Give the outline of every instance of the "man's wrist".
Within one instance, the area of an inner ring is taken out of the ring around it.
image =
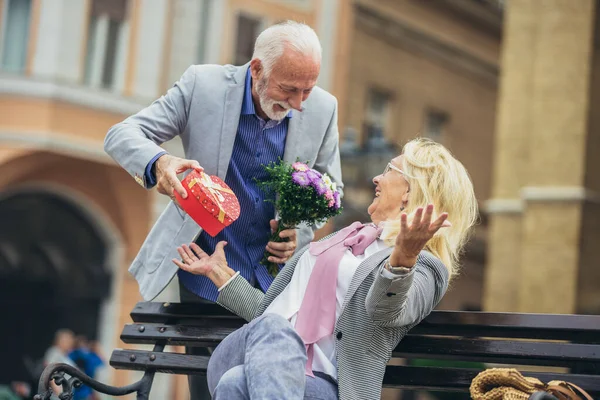
[[[156,164],[158,159],[167,153],[166,151],[162,151],[153,157],[145,168],[146,186],[150,188],[155,186],[157,182],[156,175]]]
[[[156,178],[156,173],[159,168],[159,163],[165,162],[166,159],[170,157],[167,156],[170,156],[169,153],[165,152],[163,154],[159,155],[159,156],[155,161],[152,166],[152,172]],[[162,158],[162,162],[161,160]]]

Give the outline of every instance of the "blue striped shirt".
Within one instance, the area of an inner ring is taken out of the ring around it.
[[[238,129],[225,181],[237,196],[241,210],[239,218],[214,238],[202,231],[196,242],[207,254],[212,254],[217,243],[222,240],[229,242],[225,249],[228,265],[261,290],[266,291],[274,279],[260,263],[271,233],[269,221],[274,218],[275,212],[273,205],[269,202],[265,202],[265,194],[256,185],[253,178],[262,179],[267,177],[263,165],[274,162],[283,157],[290,113],[281,121],[264,121],[256,113],[251,92],[251,77],[249,69],[246,76],[244,95]],[[208,278],[179,270],[178,275],[180,281],[188,290],[205,299],[216,301],[219,291]]]

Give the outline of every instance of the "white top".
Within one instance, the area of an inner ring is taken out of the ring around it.
[[[316,261],[316,256],[311,255],[309,251],[305,251],[298,261],[292,278],[286,287],[273,301],[267,308],[264,313],[276,313],[287,319],[295,326],[297,315]],[[353,277],[360,263],[377,252],[387,247],[385,243],[378,239],[367,247],[363,255],[354,256],[350,249],[346,250],[340,262],[336,291],[336,321],[343,311],[345,297]],[[323,338],[313,345],[314,354],[312,367],[313,371],[319,371],[329,375],[337,381],[337,367],[335,341],[333,334]],[[397,276],[384,269],[382,275],[392,278]]]
[[[57,363],[64,363],[69,365],[73,367],[77,367],[75,363],[71,358],[66,355],[56,346],[51,346],[46,352],[44,356],[44,361],[46,364]]]

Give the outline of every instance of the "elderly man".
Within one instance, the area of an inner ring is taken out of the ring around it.
[[[276,228],[275,211],[272,204],[263,201],[264,197],[253,179],[266,176],[262,166],[283,157],[284,161],[309,160],[310,166],[329,174],[342,189],[337,126],[337,101],[332,95],[316,86],[321,60],[321,48],[317,35],[308,25],[289,21],[267,28],[256,40],[253,59],[243,67],[210,65],[191,66],[167,93],[148,107],[111,128],[105,140],[105,150],[145,188],[156,186],[159,192],[173,198],[174,190],[186,198],[186,192],[176,175],[190,169],[203,169],[209,174],[219,175],[234,191],[240,202],[241,214],[239,219],[214,238],[207,234],[172,201],[155,224],[130,268],[139,283],[141,293],[146,300],[154,299],[177,273],[179,279],[181,301],[215,301],[219,293],[209,279],[178,269],[170,260],[177,255],[177,246],[194,241],[204,251],[212,253],[218,241],[228,241],[228,264],[258,289],[266,292],[273,279],[259,262],[266,247],[273,255],[271,261],[282,264],[290,258],[296,249],[310,242],[315,232],[307,226],[280,233],[289,241],[280,243],[267,242],[271,231]],[[186,160],[167,154],[159,145],[175,137],[182,137]],[[209,398],[205,387],[202,396],[192,383],[192,398]]]

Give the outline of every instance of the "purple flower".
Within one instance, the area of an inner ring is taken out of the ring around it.
[[[319,179],[311,181],[311,185],[313,186],[319,196],[324,195],[329,189],[325,183],[319,178]]]
[[[309,178],[305,172],[298,171],[293,173],[292,174],[292,181],[296,184],[300,186],[307,186],[311,183]]]
[[[312,169],[308,169],[310,170],[306,171],[306,174],[311,183],[316,184],[316,182],[321,181],[321,174],[316,171]]]
[[[341,206],[341,200],[339,192],[335,191],[333,196],[334,198],[334,202],[335,202],[334,206],[336,210],[340,208]]]

